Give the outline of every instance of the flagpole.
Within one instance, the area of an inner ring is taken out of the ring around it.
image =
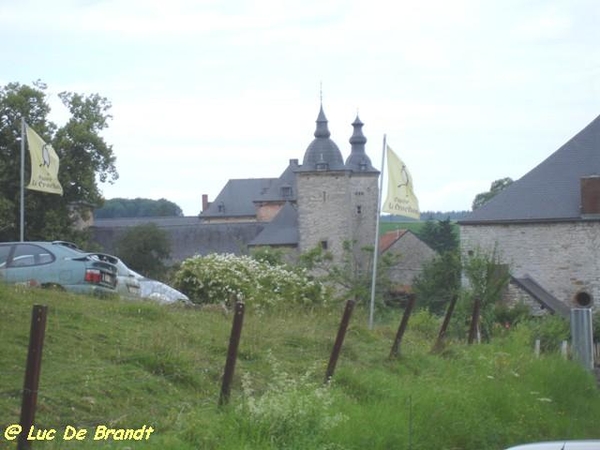
[[[23,242],[24,240],[24,171],[25,163],[24,165],[25,151],[25,121],[23,116],[21,119],[21,156],[20,179],[20,241]]]
[[[370,310],[369,315],[369,329],[373,330],[374,309],[375,299],[376,283],[377,265],[379,249],[379,233],[381,209],[384,172],[386,141],[386,136],[384,133],[383,141],[381,169],[378,202],[376,221],[376,226],[374,250],[373,268],[371,288]]]

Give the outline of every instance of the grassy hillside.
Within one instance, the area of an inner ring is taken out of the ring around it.
[[[398,360],[387,359],[400,318],[400,312],[379,317],[374,330],[368,330],[366,314],[359,308],[355,311],[332,384],[324,389],[323,378],[343,306],[317,311],[284,310],[257,316],[248,306],[229,406],[217,406],[232,319],[221,311],[179,308],[110,299],[97,299],[37,290],[17,290],[0,284],[0,448],[17,448],[5,440],[4,432],[10,424],[18,422],[32,304],[47,304],[49,309],[36,419],[37,427],[57,429],[58,438],[49,442],[35,442],[32,448],[207,449],[441,449],[499,449],[525,441],[570,438],[600,438],[600,395],[593,376],[578,366],[555,355],[533,358],[528,329],[518,327],[492,343],[472,346],[452,342],[441,355],[429,353],[440,322],[422,312],[412,318]],[[97,425],[118,429],[152,426],[154,431],[146,441],[93,441]],[[78,442],[61,439],[67,425],[88,430],[87,438]]]

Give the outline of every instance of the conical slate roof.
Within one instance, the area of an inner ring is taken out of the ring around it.
[[[582,177],[600,175],[600,115],[586,127],[536,167],[465,218],[459,223],[466,224],[506,222],[528,222],[581,220],[581,188],[580,181]]]
[[[330,132],[328,128],[328,122],[324,113],[322,105],[316,122],[317,126],[314,134],[315,138],[308,147],[305,153],[302,166],[298,171],[331,170],[344,170],[344,163],[342,155],[337,145],[330,138]]]
[[[345,163],[346,168],[355,172],[379,172],[372,166],[370,158],[366,155],[365,146],[367,140],[362,131],[363,124],[357,115],[356,119],[352,124],[354,131],[349,141],[351,145],[351,153]]]

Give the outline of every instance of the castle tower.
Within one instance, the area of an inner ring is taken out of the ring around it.
[[[344,252],[343,247],[345,241],[354,242],[356,248],[374,245],[378,195],[377,183],[379,172],[373,168],[365,150],[366,139],[362,132],[362,122],[357,118],[353,124],[354,132],[350,140],[352,147],[351,153],[345,163],[338,147],[331,139],[327,121],[321,104],[316,124],[314,139],[306,149],[302,165],[296,171],[299,244],[300,253],[320,246],[333,254],[335,259],[339,262]]]
[[[367,140],[362,131],[363,124],[357,116],[352,124],[354,131],[349,141],[351,145],[351,152],[345,163],[346,168],[350,173],[349,179],[350,203],[348,210],[351,227],[351,240],[355,242],[355,258],[360,258],[360,249],[366,247],[373,247],[375,243],[375,233],[377,224],[378,204],[378,187],[379,171],[372,166],[370,158],[366,155],[365,146]]]

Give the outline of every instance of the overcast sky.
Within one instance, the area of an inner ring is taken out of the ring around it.
[[[475,194],[488,190],[492,181],[506,177],[517,179],[532,169],[600,114],[600,2],[596,0],[427,0],[423,1],[387,0],[204,0],[0,0],[0,84],[15,82],[30,84],[38,78],[48,84],[53,121],[60,125],[68,117],[56,94],[62,91],[102,95],[111,101],[113,119],[103,137],[113,146],[120,178],[114,185],[100,184],[106,198],[165,198],[178,204],[187,216],[200,213],[202,193],[214,199],[229,178],[278,177],[291,159],[301,159],[312,139],[320,103],[320,87],[332,137],[346,158],[350,153],[351,124],[358,113],[364,125],[368,153],[375,167],[381,168],[382,136],[409,167],[422,210],[469,210]]]

